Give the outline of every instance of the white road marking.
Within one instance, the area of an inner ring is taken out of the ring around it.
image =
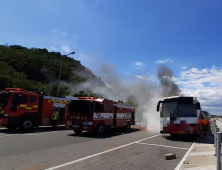
[[[155,135],[147,138],[142,139],[138,141],[137,141],[124,145],[118,147],[105,151],[95,154],[82,158],[69,162],[53,167],[46,169],[47,170],[52,170],[60,168],[74,163],[84,160],[100,155],[106,153],[122,148],[128,146],[139,142],[145,140],[156,137],[157,136],[161,135],[162,134],[157,134],[159,135]]]
[[[0,136],[0,137],[4,137],[13,136],[20,135],[18,134],[14,134],[10,135],[6,135]]]
[[[183,148],[171,146],[163,145],[152,144],[146,143],[139,143],[138,141],[138,144],[151,145],[155,146],[166,147],[180,149],[184,149],[188,150],[190,148]]]
[[[180,169],[183,164],[183,163],[186,159],[193,148],[195,144],[195,141],[191,146],[190,148],[184,156],[177,166],[174,170],[180,170]]]

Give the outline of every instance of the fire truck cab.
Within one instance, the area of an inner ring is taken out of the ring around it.
[[[20,88],[6,88],[5,91],[0,91],[0,125],[4,126],[10,129],[15,129],[18,127],[21,129],[31,129],[40,125],[51,125],[51,120],[50,122],[53,107],[60,107],[61,112],[59,115],[58,123],[62,122],[63,125],[66,121],[67,105],[68,105],[69,99],[58,98],[47,96],[42,96],[37,93],[26,91]]]
[[[135,112],[134,108],[125,104],[121,104],[114,102],[111,100],[101,98],[85,97],[79,97],[78,100],[71,100],[69,106],[69,114],[67,117],[67,121],[66,128],[71,129],[73,129],[75,133],[80,133],[84,130],[86,131],[90,131],[97,130],[101,135],[108,128],[112,128],[123,127],[130,128],[132,124],[135,124],[135,117],[134,112]]]

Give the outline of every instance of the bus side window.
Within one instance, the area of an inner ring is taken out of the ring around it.
[[[163,117],[163,104],[160,104],[160,117]]]

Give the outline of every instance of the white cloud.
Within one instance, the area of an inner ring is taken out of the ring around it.
[[[52,51],[57,50],[59,49],[55,48],[57,47],[51,46],[50,50],[54,50]]]
[[[155,82],[158,82],[158,80],[156,76],[150,76],[148,79]]]
[[[77,37],[78,39],[78,34],[72,34],[71,36],[76,39]]]
[[[80,54],[79,55],[75,57],[75,59],[85,62],[91,62],[93,59],[93,57],[89,55],[84,54],[80,52]]]
[[[210,85],[211,86],[221,86],[222,84],[222,69],[220,69],[214,66],[211,66],[213,67],[209,69],[207,68],[202,69],[202,70],[197,68],[193,68],[189,70],[180,72],[180,77],[177,83],[179,84],[188,86],[193,88],[198,87],[205,87],[206,83]]]
[[[64,45],[60,47],[63,51],[68,53],[71,52],[70,49],[70,47],[66,45]]]
[[[132,75],[130,73],[126,72],[124,72],[124,74],[128,75]]]
[[[148,80],[147,76],[145,75],[136,75],[136,77],[142,80]]]
[[[72,48],[73,48],[78,45],[77,43],[78,35],[76,34],[69,34],[65,31],[60,31],[53,29],[49,34],[47,39],[50,39],[51,43],[50,41],[51,47],[49,49],[54,51],[56,50],[61,52],[62,53],[67,53],[71,52]],[[46,41],[47,43],[47,40]]]
[[[153,63],[157,63],[162,64],[168,63],[172,63],[174,61],[170,58],[163,57],[165,58],[162,60],[158,60]]]
[[[65,32],[61,32],[61,35],[64,37],[66,37],[66,32],[64,31]]]
[[[184,66],[179,69],[186,69],[188,68]]]
[[[202,104],[203,108],[208,111],[211,110],[212,114],[222,114],[222,113],[218,112],[220,110],[217,108],[222,107],[222,69],[213,66],[210,68],[199,69],[197,68],[193,68],[189,70],[185,71],[181,71],[180,74],[179,78],[175,81],[181,88],[183,94],[190,96],[198,97],[198,98]]]
[[[135,62],[133,63],[137,66],[141,66],[145,64],[141,62],[140,62]]]

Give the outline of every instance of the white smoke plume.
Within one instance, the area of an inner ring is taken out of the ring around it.
[[[143,80],[139,79],[134,76],[123,78],[118,74],[114,65],[110,65],[104,62],[103,61],[100,68],[99,79],[94,77],[95,78],[86,77],[90,74],[87,74],[88,70],[85,72],[76,72],[75,74],[79,75],[88,79],[88,82],[81,83],[77,86],[71,88],[72,93],[77,93],[82,90],[90,89],[93,93],[104,94],[106,98],[116,101],[120,100],[124,102],[131,96],[131,101],[132,101],[139,105],[136,109],[136,122],[140,122],[147,125],[149,131],[155,132],[159,132],[160,121],[159,120],[159,114],[156,110],[156,106],[158,101],[157,97],[159,94],[155,88],[155,94],[153,90],[157,85],[148,80]]]
[[[81,90],[89,89],[95,93],[103,94],[109,99],[116,101],[120,100],[126,102],[128,98],[139,106],[136,109],[136,121],[147,125],[148,130],[151,132],[159,132],[160,128],[160,113],[156,111],[156,107],[159,100],[162,100],[161,93],[161,88],[155,88],[159,85],[151,81],[143,80],[136,78],[136,76],[132,76],[129,78],[122,78],[116,70],[114,65],[110,65],[104,62],[101,65],[99,77],[101,79],[90,78],[86,76],[89,75],[85,72],[81,72],[75,73],[85,77],[87,77],[88,81],[80,84],[74,88],[73,87],[73,92],[77,93]],[[169,89],[164,87],[163,92],[165,89]]]

